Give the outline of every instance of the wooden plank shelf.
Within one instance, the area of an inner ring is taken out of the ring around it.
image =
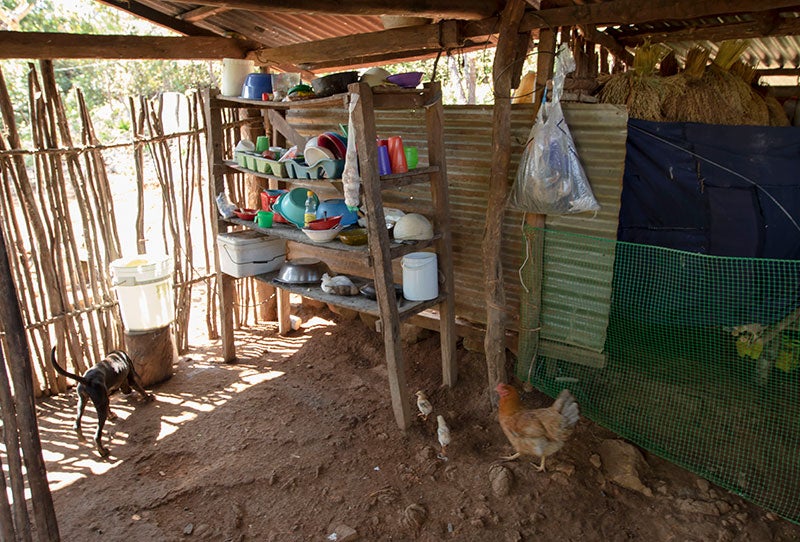
[[[295,294],[337,306],[369,314],[380,318],[381,314],[377,302],[362,295],[346,296],[325,293],[318,284],[288,284],[275,280],[279,272],[272,272],[254,276],[257,280],[262,281]],[[445,296],[441,295],[435,299],[426,301],[410,301],[403,298],[398,300],[398,313],[401,321],[421,312],[442,302]],[[360,284],[364,283],[366,279],[360,279]]]
[[[346,107],[348,99],[348,93],[342,93],[322,98],[313,98],[304,100],[290,101],[274,101],[254,100],[237,97],[219,95],[215,99],[219,107],[257,108],[283,110],[302,108],[319,108]]]
[[[281,177],[270,174],[261,173],[250,169],[239,166],[235,161],[228,160],[223,163],[229,170],[271,180],[286,182],[296,186],[312,189],[316,186],[326,183],[341,192],[343,183],[341,179],[301,179],[285,177]],[[416,184],[429,183],[431,174],[439,171],[439,166],[431,166],[427,167],[416,168],[407,172],[380,176],[381,186],[382,189],[389,189]]]
[[[254,222],[236,218],[220,219],[224,222],[241,226],[257,231],[267,236],[276,237],[314,247],[322,251],[333,251],[360,254],[367,263],[369,262],[369,245],[354,246],[345,244],[338,240],[334,240],[326,243],[316,243],[310,240],[303,231],[290,224],[275,224],[270,228],[260,228]],[[390,243],[390,251],[394,259],[412,252],[420,251],[432,245],[441,235],[435,235],[433,239],[424,241],[414,241],[394,242]]]

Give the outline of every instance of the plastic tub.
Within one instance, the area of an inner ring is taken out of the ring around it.
[[[403,295],[407,300],[416,301],[424,301],[438,298],[438,277],[437,254],[429,252],[414,252],[404,256],[401,261],[403,281]]]
[[[145,331],[162,328],[173,322],[175,315],[175,308],[172,271],[172,258],[167,255],[157,256],[144,254],[131,257],[118,259],[110,263],[110,270],[120,309],[123,325],[126,331]]]
[[[239,278],[266,273],[279,269],[285,260],[285,240],[267,237],[255,231],[248,230],[236,232],[218,234],[217,239],[220,261],[220,270],[225,273],[234,277]]]

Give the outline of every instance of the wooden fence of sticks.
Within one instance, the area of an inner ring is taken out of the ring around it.
[[[218,337],[216,285],[210,219],[217,210],[208,186],[202,96],[198,91],[183,98],[184,132],[166,131],[164,99],[129,98],[131,141],[105,145],[99,141],[81,91],[77,88],[77,119],[69,118],[56,84],[52,62],[45,59],[28,71],[28,105],[32,149],[24,149],[4,77],[0,70],[0,109],[4,131],[0,139],[0,214],[33,365],[33,389],[36,396],[62,393],[68,384],[49,364],[49,350],[55,345],[58,358],[81,373],[111,350],[123,346],[122,328],[116,296],[108,270],[110,263],[122,255],[120,232],[129,234],[135,227],[135,247],[128,247],[141,253],[165,251],[173,257],[176,314],[174,330],[179,353],[189,348],[189,321],[194,293],[204,297],[205,307],[195,305],[196,317],[204,312],[208,339]],[[238,111],[230,111],[225,119],[227,149],[240,137],[242,125],[261,123],[260,119],[240,119]],[[243,175],[232,175],[228,180],[229,196],[235,201],[246,201]],[[238,302],[235,319],[239,326],[258,316],[254,303]],[[133,172],[120,183],[118,175],[110,174],[108,165],[119,161],[133,163]],[[238,299],[252,299],[256,288],[251,280],[237,281]],[[79,125],[81,134],[73,139],[71,125]]]
[[[165,129],[163,99],[129,99],[131,140],[120,144],[100,143],[82,93],[77,89],[77,119],[69,117],[57,87],[51,60],[30,66],[27,79],[30,149],[24,149],[14,111],[26,109],[12,104],[2,69],[0,73],[0,222],[4,234],[0,241],[0,410],[5,453],[0,454],[0,472],[9,471],[0,477],[0,540],[32,540],[32,524],[42,540],[59,540],[58,527],[46,475],[36,421],[34,397],[65,392],[67,383],[49,364],[50,347],[55,344],[58,356],[78,373],[97,362],[110,350],[122,346],[123,329],[108,266],[124,252],[119,233],[135,229],[135,239],[130,248],[140,254],[152,249],[166,251],[174,260],[176,316],[173,327],[179,352],[189,348],[189,319],[193,308],[204,312],[208,339],[218,338],[216,276],[213,266],[210,218],[216,215],[216,204],[206,174],[204,109],[200,92],[183,98],[187,129],[178,133]],[[241,137],[243,125],[249,138],[265,131],[261,117],[252,115],[239,119],[239,111],[229,111],[224,118],[227,150]],[[258,202],[257,183],[239,174],[228,177],[226,189],[232,199],[253,206]],[[237,302],[234,313],[237,326],[259,318],[259,303]],[[109,154],[114,161],[133,162],[132,173],[121,181],[107,168]],[[237,300],[256,299],[256,283],[251,279],[237,281]],[[25,494],[26,484],[30,491],[33,517],[31,521]],[[80,142],[73,141],[71,125],[80,125]],[[201,303],[193,303],[193,292],[200,293]],[[135,220],[122,211],[136,210]]]

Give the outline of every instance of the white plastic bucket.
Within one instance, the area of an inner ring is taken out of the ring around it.
[[[251,60],[228,58],[223,58],[223,68],[222,75],[221,92],[223,96],[241,96],[243,85],[247,76],[254,69],[254,62]]]
[[[423,301],[438,298],[438,277],[437,254],[428,252],[414,252],[404,256],[401,261],[403,281],[403,295],[405,299],[415,301]]]
[[[172,258],[167,255],[156,256],[144,254],[131,257],[121,258],[110,263],[110,268],[114,287],[118,298],[123,325],[126,331],[145,331],[162,328],[170,324],[174,320],[175,310],[172,270]]]

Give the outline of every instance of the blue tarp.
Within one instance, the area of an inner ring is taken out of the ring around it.
[[[617,250],[618,268],[615,273],[615,306],[650,323],[697,326],[710,325],[736,325],[756,322],[770,324],[780,320],[800,304],[800,262],[776,262],[771,260],[800,260],[800,128],[723,126],[688,123],[659,123],[630,119],[618,235],[620,241],[664,247],[695,254],[658,250],[637,250],[634,245],[620,245]],[[713,256],[739,257],[730,260]]]
[[[789,127],[729,126],[689,123],[660,123],[631,119],[628,124],[627,150],[618,235],[619,240],[661,246],[712,255],[800,260],[800,129]]]

